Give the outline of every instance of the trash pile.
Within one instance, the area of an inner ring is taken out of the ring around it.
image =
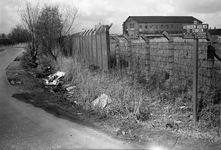
[[[64,84],[64,80],[65,72],[59,71],[58,71],[55,73],[50,75],[43,79],[43,82],[45,86],[50,86],[46,88],[48,88],[52,87],[51,91],[53,92],[66,91],[67,93],[67,99],[68,101],[72,101],[73,99],[73,97],[77,87],[73,85],[69,84],[71,83]],[[93,100],[91,104],[94,109],[108,109],[108,106],[112,103],[112,99],[107,95],[103,93],[94,100]],[[74,101],[74,102],[78,103],[75,101]]]
[[[43,79],[43,83],[44,85],[53,86],[57,86],[64,83],[64,79],[63,81],[65,74],[65,72],[58,71],[55,73],[50,75],[46,78]]]

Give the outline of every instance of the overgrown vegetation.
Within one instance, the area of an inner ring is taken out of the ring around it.
[[[206,132],[200,132],[203,131],[210,131],[207,129],[214,129],[218,137],[220,130],[219,131],[220,121],[209,120],[201,117],[198,127],[194,125],[192,119],[192,96],[191,79],[185,78],[187,79],[186,83],[179,84],[179,80],[176,80],[168,82],[166,77],[162,79],[164,72],[156,72],[152,74],[148,80],[141,79],[137,80],[114,70],[108,73],[103,72],[100,70],[94,70],[89,67],[82,65],[77,59],[61,57],[59,59],[59,69],[67,73],[66,80],[67,81],[76,86],[73,96],[71,100],[77,102],[87,110],[93,108],[91,104],[98,96],[104,93],[111,97],[112,101],[105,110],[99,110],[99,114],[103,117],[115,117],[127,120],[131,120],[132,122],[145,125],[148,129],[155,128],[161,130],[167,128],[173,129],[180,132],[181,134],[198,137],[199,132],[203,136],[208,136]],[[217,109],[210,110],[209,113],[215,114],[219,114],[218,106]],[[216,124],[215,128],[211,128],[211,126],[204,127],[204,122],[208,125],[211,123]],[[209,115],[206,108],[204,108],[202,113]]]
[[[61,40],[64,37],[73,32],[76,27],[77,27],[76,23],[76,19],[78,15],[78,10],[76,7],[72,7],[68,5],[51,5],[45,4],[43,8],[40,8],[39,4],[34,5],[28,1],[24,6],[20,7],[19,11],[18,11],[24,26],[25,31],[27,30],[29,34],[28,39],[28,57],[31,58],[31,61],[36,63],[39,62],[39,58],[43,57],[47,57],[49,59],[54,59],[56,62],[58,55],[63,51],[64,47],[69,41]]]

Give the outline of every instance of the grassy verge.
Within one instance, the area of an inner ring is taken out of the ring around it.
[[[59,62],[59,68],[67,73],[66,80],[67,81],[76,86],[75,90],[70,101],[77,101],[85,110],[93,110],[93,108],[91,104],[93,100],[103,93],[109,96],[113,100],[106,110],[95,110],[102,118],[108,118],[104,123],[110,128],[105,130],[110,130],[117,135],[120,135],[129,139],[136,139],[145,141],[151,137],[152,140],[159,140],[159,143],[165,140],[164,146],[165,145],[169,145],[167,140],[164,139],[171,134],[172,139],[181,136],[185,139],[191,138],[198,139],[207,139],[210,141],[220,141],[220,131],[215,128],[209,128],[205,126],[205,121],[201,120],[197,125],[193,124],[192,119],[192,104],[191,100],[192,96],[191,90],[185,89],[185,86],[190,88],[189,82],[184,85],[178,85],[178,81],[174,81],[171,83],[158,83],[161,77],[158,72],[151,75],[150,80],[145,83],[133,80],[128,76],[123,75],[115,70],[108,73],[103,72],[100,70],[96,70],[92,67],[83,66],[77,59],[69,58],[61,58]],[[162,139],[159,138],[160,134]]]
[[[64,116],[72,120],[85,125],[95,126],[100,129],[120,138],[132,141],[138,142],[148,148],[150,147],[149,143],[156,145],[160,145],[164,147],[169,148],[175,144],[174,148],[200,149],[204,148],[208,150],[217,149],[221,141],[217,131],[206,128],[201,128],[192,124],[191,94],[187,90],[184,94],[180,88],[175,87],[172,84],[166,85],[168,83],[158,83],[160,77],[159,73],[152,74],[149,81],[144,84],[143,82],[133,80],[130,76],[123,75],[115,70],[107,73],[100,70],[92,66],[88,67],[80,62],[78,58],[72,58],[60,57],[56,63],[52,63],[51,66],[56,66],[54,69],[66,72],[65,79],[66,83],[69,83],[75,87],[71,94],[63,91],[53,92],[53,87],[44,87],[41,82],[41,78],[36,78],[35,74],[39,74],[40,69],[30,69],[19,73],[16,77],[24,79],[19,87],[23,89],[23,93],[14,95],[15,98],[24,100],[21,95],[25,96],[26,101],[53,113],[58,116]],[[103,93],[109,96],[112,101],[105,109],[95,109],[92,105],[92,101],[94,100]],[[15,68],[11,67],[7,72],[13,72],[12,77],[15,73]],[[16,62],[16,66],[19,67],[18,62]],[[22,68],[17,69],[22,71]],[[25,76],[18,76],[23,74]]]

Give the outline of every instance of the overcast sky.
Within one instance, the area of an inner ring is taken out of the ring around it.
[[[213,27],[221,28],[221,0],[29,0],[29,2],[42,4],[47,3],[49,4],[64,3],[78,7],[80,12],[80,16],[78,20],[80,25],[79,30],[93,28],[96,24],[100,23],[105,24],[109,24],[114,23],[109,33],[115,33],[122,34],[122,23],[126,20],[128,16],[185,16],[193,16],[200,20],[204,23],[208,23],[210,27],[215,28]],[[8,33],[16,24],[20,23],[20,18],[17,13],[18,7],[23,6],[26,0],[0,0],[0,33]]]

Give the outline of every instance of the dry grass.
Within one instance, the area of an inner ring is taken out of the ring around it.
[[[166,82],[160,82],[161,78],[160,72],[152,73],[149,80],[144,82],[138,82],[130,77],[114,70],[110,72],[104,72],[91,66],[89,67],[80,62],[78,58],[73,58],[59,57],[57,62],[50,62],[52,66],[56,66],[55,70],[63,71],[66,73],[65,78],[66,82],[70,83],[76,87],[73,95],[71,101],[75,101],[79,104],[86,110],[91,110],[85,112],[97,112],[96,115],[110,119],[105,122],[111,127],[111,132],[117,132],[120,127],[129,128],[128,130],[136,137],[148,139],[154,137],[160,141],[167,141],[167,136],[168,132],[172,132],[174,135],[178,134],[184,137],[203,138],[207,138],[212,140],[216,140],[218,136],[217,133],[220,131],[208,130],[204,131],[199,128],[208,122],[202,121],[199,122],[199,126],[195,126],[192,122],[192,113],[191,92],[189,82],[183,83],[179,83],[179,80],[174,80],[171,84],[166,84]],[[90,111],[94,109],[90,103],[103,93],[107,94],[112,100],[112,102],[105,111]],[[163,136],[163,139],[160,139],[156,136]],[[126,126],[121,120],[124,122],[129,122]],[[173,126],[167,128],[168,123]],[[135,127],[139,125],[139,129]]]
[[[134,88],[134,87],[130,86],[131,82],[131,79],[127,77],[123,77],[117,73],[106,73],[99,70],[94,70],[89,67],[84,66],[78,62],[76,58],[75,59],[71,58],[60,57],[58,61],[59,66],[60,70],[66,72],[65,80],[70,82],[77,87],[75,94],[78,99],[79,103],[83,105],[87,109],[91,109],[91,103],[95,98],[104,93],[111,97],[112,102],[108,109],[109,114],[123,116],[121,117],[131,116],[135,118],[143,118],[139,115],[143,112],[149,111],[149,109],[142,107],[144,102],[146,99],[146,95],[144,94],[144,90]]]

